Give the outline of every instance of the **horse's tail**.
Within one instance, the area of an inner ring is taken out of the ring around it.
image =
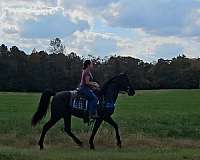
[[[43,118],[44,118],[47,112],[48,107],[50,102],[51,96],[54,96],[55,94],[56,93],[51,90],[45,90],[42,94],[40,100],[38,108],[34,115],[33,115],[31,123],[32,126],[36,126],[37,123]]]

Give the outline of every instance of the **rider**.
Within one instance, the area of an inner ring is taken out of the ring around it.
[[[84,95],[88,100],[88,105],[91,118],[98,118],[97,109],[97,103],[98,99],[96,95],[95,95],[91,89],[92,88],[94,87],[99,88],[99,87],[98,83],[94,82],[93,79],[93,75],[92,77],[91,71],[93,68],[93,63],[89,60],[85,60],[84,65],[83,63],[83,68],[82,73],[80,85],[80,93]]]

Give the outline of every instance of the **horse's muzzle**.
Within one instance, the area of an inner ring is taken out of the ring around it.
[[[135,94],[135,90],[133,88],[129,88],[128,91],[128,95],[130,96],[134,96]]]

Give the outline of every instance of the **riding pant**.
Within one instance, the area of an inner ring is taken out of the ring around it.
[[[81,85],[80,88],[80,93],[84,95],[88,101],[88,104],[89,110],[91,114],[95,114],[97,109],[97,105],[98,99],[97,97],[90,88],[84,85]]]

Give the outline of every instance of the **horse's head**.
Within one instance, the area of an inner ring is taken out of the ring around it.
[[[127,92],[129,96],[133,96],[135,94],[135,90],[131,84],[129,80],[128,75],[125,73],[120,73],[119,78],[120,91],[124,91]]]
[[[116,99],[119,92],[127,92],[129,96],[133,96],[135,93],[135,91],[129,80],[129,79],[126,73],[122,73],[112,78],[107,82],[104,84],[101,90],[101,94],[103,94],[109,97],[116,97],[113,99],[117,100]]]

